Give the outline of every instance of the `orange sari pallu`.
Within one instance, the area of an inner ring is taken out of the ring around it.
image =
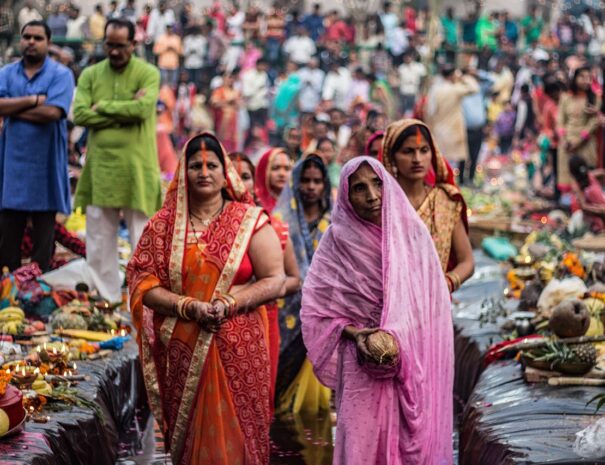
[[[212,465],[248,465],[267,464],[269,460],[269,431],[270,419],[269,400],[270,380],[268,351],[266,338],[267,324],[264,307],[228,319],[217,334],[206,333],[198,323],[161,315],[143,305],[143,297],[150,289],[161,286],[177,294],[191,296],[205,302],[212,301],[217,294],[228,292],[233,285],[246,283],[252,278],[252,266],[247,252],[251,236],[269,221],[261,209],[253,206],[252,201],[223,150],[228,196],[233,200],[197,239],[189,229],[186,166],[184,155],[161,210],[148,223],[133,257],[128,266],[128,279],[131,295],[131,307],[150,406],[164,434],[166,444],[175,465],[197,464]]]

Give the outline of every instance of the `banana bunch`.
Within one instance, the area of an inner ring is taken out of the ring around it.
[[[52,386],[47,382],[46,382],[42,376],[39,376],[33,384],[32,387],[33,390],[42,395],[51,395],[52,393]]]
[[[24,327],[25,314],[24,314],[23,310],[17,307],[8,307],[0,311],[0,333],[12,335],[16,335],[21,333]]]

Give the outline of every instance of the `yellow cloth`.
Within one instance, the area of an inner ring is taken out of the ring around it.
[[[329,410],[330,404],[331,390],[327,387],[322,385],[314,374],[312,364],[306,358],[298,374],[291,384],[279,400],[279,404],[276,408],[276,412],[290,412],[296,414],[302,412],[310,414],[315,414],[321,411],[325,411]]]

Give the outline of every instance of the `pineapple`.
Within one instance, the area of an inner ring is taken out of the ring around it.
[[[576,344],[571,346],[571,349],[574,353],[575,357],[579,362],[588,364],[595,365],[597,361],[597,353],[596,349],[593,344],[589,343],[582,344]]]

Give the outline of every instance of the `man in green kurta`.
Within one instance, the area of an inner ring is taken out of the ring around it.
[[[134,249],[148,220],[161,206],[160,174],[156,144],[156,103],[158,98],[160,77],[157,68],[133,56],[135,27],[129,21],[116,19],[108,21],[105,31],[104,47],[108,58],[95,65],[85,69],[79,79],[74,106],[74,123],[88,128],[88,148],[86,162],[76,190],[75,206],[86,210],[87,263],[91,279],[100,295],[112,301],[121,301],[121,281],[119,272],[117,236],[121,212],[128,226],[131,245]]]

